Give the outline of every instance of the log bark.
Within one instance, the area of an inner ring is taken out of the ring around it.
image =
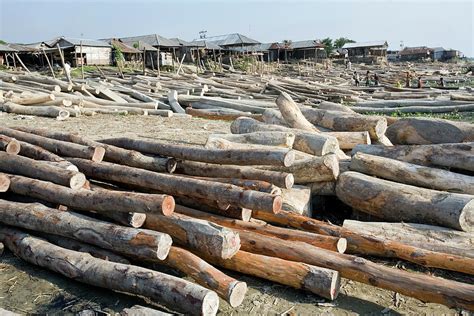
[[[322,134],[327,135],[335,137],[337,139],[340,149],[345,150],[353,149],[356,146],[362,144],[371,144],[370,134],[366,131],[361,132],[326,132]]]
[[[177,166],[176,171],[177,173],[196,176],[209,177],[222,177],[222,175],[226,175],[226,177],[239,179],[260,180],[265,181],[273,184],[279,187],[286,188],[292,188],[295,179],[291,173],[263,170],[247,166],[239,166],[211,164],[189,161],[180,161]]]
[[[279,212],[281,209],[281,197],[272,195],[266,193],[250,190],[245,190],[233,185],[200,180],[159,173],[110,163],[95,163],[82,159],[70,158],[70,161],[89,177],[100,180],[108,180],[132,185],[149,189],[157,190],[166,194],[172,194],[178,196],[182,195],[192,197],[218,200],[219,201],[254,210],[259,210],[273,212]]]
[[[286,149],[274,149],[270,150],[264,149],[232,149],[228,150],[206,149],[201,147],[182,145],[177,145],[156,141],[142,140],[126,138],[114,138],[100,141],[107,144],[151,154],[165,156],[169,156],[181,159],[211,163],[243,165],[254,164],[263,164],[274,165],[291,166],[294,161],[294,151]]]
[[[334,196],[336,195],[335,186],[336,188],[336,181],[327,181],[325,182],[315,182],[306,184],[311,190],[311,194],[313,195]]]
[[[177,212],[188,216],[205,220],[230,228],[235,231],[239,232],[243,230],[257,233],[263,235],[280,238],[281,239],[291,241],[300,241],[316,247],[318,247],[341,253],[344,253],[347,248],[347,243],[346,239],[324,235],[320,235],[308,232],[277,227],[265,223],[260,221],[252,221],[248,222],[227,218],[217,215],[213,215],[190,208],[178,205],[177,208]]]
[[[0,136],[0,151],[4,151],[9,154],[16,155],[20,152],[21,146],[19,142],[15,139],[7,136],[1,135]]]
[[[242,282],[228,276],[194,254],[186,250],[179,247],[172,246],[168,256],[163,262],[165,264],[188,275],[200,285],[214,291],[232,307],[238,307],[243,301],[247,292],[247,286],[245,282]]]
[[[325,110],[333,111],[337,111],[349,113],[355,113],[351,108],[342,104],[327,101],[323,101],[318,105],[318,109]]]
[[[83,253],[65,249],[54,245],[42,239],[25,234],[17,230],[2,228],[0,232],[0,238],[6,243],[8,248],[18,256],[28,262],[51,270],[78,281],[88,284],[128,293],[144,296],[167,306],[185,313],[195,315],[216,315],[218,308],[218,298],[215,293],[183,279],[136,266],[102,260]]]
[[[252,118],[257,120],[262,121],[262,114],[251,114],[247,112],[235,113],[231,113],[223,111],[207,111],[203,109],[197,109],[190,107],[185,108],[185,113],[191,115],[195,117],[203,118],[213,120],[219,120],[232,121],[238,118],[243,116]]]
[[[173,314],[168,313],[156,310],[151,308],[138,305],[135,305],[130,308],[126,308],[121,311],[119,315],[122,316],[172,316]]]
[[[172,214],[174,210],[174,200],[172,196],[159,194],[150,194],[108,190],[93,191],[84,189],[72,190],[49,182],[13,175],[8,177],[10,178],[10,191],[20,195],[24,195],[67,206],[79,210],[102,212],[119,212],[128,213],[132,210],[136,212],[148,214],[158,214],[168,216]]]
[[[65,212],[50,208],[38,203],[19,203],[0,200],[0,222],[9,225],[75,239],[113,251],[139,258],[157,258],[163,260],[168,254],[172,241],[169,235],[153,231],[133,228],[125,227],[94,219],[86,216],[71,212]]]
[[[265,256],[239,250],[233,257],[225,260],[205,257],[210,263],[224,268],[230,270],[272,281],[298,289],[302,289],[331,300],[335,300],[339,292],[340,284],[340,276],[339,272],[332,270],[318,267],[299,262],[290,261],[268,256]]]
[[[289,127],[287,123],[281,113],[280,110],[276,109],[267,109],[263,112],[262,117],[263,121],[267,124],[280,125],[285,127]]]
[[[35,160],[21,156],[8,154],[9,153],[0,152],[0,171],[7,173],[16,174],[47,181],[76,190],[83,187],[86,181],[85,175],[77,171],[65,170],[63,168],[49,164],[50,163]]]
[[[34,106],[25,106],[13,103],[9,101],[5,103],[1,106],[4,112],[24,115],[28,115],[39,116],[56,118],[58,120],[64,120],[70,117],[70,111],[67,110],[60,107],[52,106],[44,106],[38,107]]]
[[[208,146],[214,142],[213,141],[223,139],[232,142],[242,144],[252,144],[270,146],[276,146],[286,148],[292,148],[295,140],[295,135],[290,132],[281,132],[275,131],[273,132],[257,132],[242,134],[213,134],[209,135],[207,140],[206,147],[210,148],[214,148]]]
[[[277,97],[276,103],[283,117],[288,125],[293,128],[303,129],[304,130],[313,132],[317,132],[319,131],[312,123],[307,120],[296,103],[293,100],[286,92],[282,92],[278,98]]]
[[[21,147],[19,154],[26,157],[47,162],[58,167],[68,170],[74,171],[78,171],[78,168],[63,158],[41,147],[27,143],[28,142],[19,141]]]
[[[353,107],[354,111],[358,113],[367,114],[367,113],[374,114],[382,114],[389,115],[395,113],[441,113],[464,112],[470,112],[474,111],[474,104],[462,104],[464,105],[448,106],[411,106],[392,108],[383,108],[361,107]]]
[[[439,169],[422,166],[393,159],[358,152],[351,158],[350,170],[397,182],[435,190],[474,195],[474,177]]]
[[[259,168],[276,171],[287,172],[293,174],[295,183],[300,184],[323,181],[332,181],[338,178],[339,172],[339,162],[335,154],[329,154],[322,157],[317,157],[296,161],[292,166],[288,167],[264,166],[259,166]]]
[[[220,215],[226,217],[233,218],[245,221],[249,221],[251,218],[252,210],[245,208],[237,207],[233,205],[226,204],[222,205],[219,201],[214,201],[205,199],[201,199],[182,197],[178,197],[176,200],[178,204],[210,213]]]
[[[431,190],[375,178],[360,173],[349,171],[340,175],[336,187],[336,192],[339,199],[345,203],[356,209],[389,221],[397,222],[401,221],[437,225],[465,231],[474,231],[474,196]]]
[[[353,220],[345,220],[342,226],[353,231],[368,235],[381,237],[387,239],[396,241],[431,251],[443,253],[464,257],[474,258],[474,236],[471,234],[436,226],[411,223],[366,222],[361,222]]]
[[[352,154],[360,152],[413,163],[420,165],[429,166],[454,168],[459,170],[470,171],[474,171],[474,142],[468,143],[439,144],[431,145],[400,145],[391,147],[358,145],[352,150]]]
[[[185,111],[178,102],[178,94],[176,90],[170,90],[167,96],[168,97],[168,101],[172,110],[177,113],[185,113]]]
[[[289,189],[282,189],[282,194],[281,194],[283,202],[282,210],[286,211],[295,212],[312,218],[312,196],[311,187],[304,185],[296,185]]]
[[[20,131],[5,127],[0,127],[0,133],[34,145],[39,146],[60,156],[77,157],[87,159],[94,161],[102,161],[106,150],[102,147],[90,147],[63,141],[57,140]]]
[[[405,118],[399,120],[388,128],[386,134],[389,139],[395,144],[410,145],[436,144],[445,143],[451,143],[474,142],[474,124],[440,119],[420,118]]]
[[[21,97],[12,98],[11,101],[16,104],[21,105],[29,105],[40,104],[52,101],[54,101],[56,97],[55,96],[54,94],[43,94],[45,95],[41,95],[26,97]]]

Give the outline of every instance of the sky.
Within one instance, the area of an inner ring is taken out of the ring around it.
[[[461,1],[455,0],[436,1],[426,0],[405,1],[401,0],[375,0],[369,1],[351,0],[314,0],[278,1],[262,0],[257,1],[245,0],[212,1],[196,0],[155,1],[147,0],[84,0],[80,1],[38,0],[0,0],[0,39],[10,42],[23,43],[39,42],[61,36],[89,39],[142,35],[156,33],[166,37],[178,37],[188,41],[199,37],[199,31],[207,30],[207,36],[235,33],[241,33],[262,42],[275,42],[285,40],[301,40],[346,37],[359,42],[379,40],[387,40],[391,49],[400,49],[401,42],[405,46],[421,46],[453,48],[461,51],[467,56],[474,57],[474,0]]]

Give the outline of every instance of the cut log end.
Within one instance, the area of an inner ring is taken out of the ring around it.
[[[10,154],[16,155],[20,152],[21,146],[19,142],[17,140],[13,139],[8,143],[8,144],[5,149],[6,152]]]
[[[384,135],[385,137],[385,133],[387,129],[387,120],[384,118],[383,118],[377,122],[374,129],[378,139],[383,138]]]
[[[291,189],[293,187],[294,183],[294,178],[293,174],[288,174],[285,178],[285,189]]]
[[[228,303],[234,308],[240,305],[243,301],[247,292],[247,284],[244,282],[239,281],[235,281],[229,286]]]
[[[468,232],[470,231],[474,231],[474,199],[465,205],[460,216],[459,220],[460,228],[464,231]]]
[[[339,293],[340,289],[340,284],[341,278],[339,272],[335,271],[334,271],[333,276],[331,281],[330,290],[330,297],[328,297],[332,300],[336,299]]]
[[[156,238],[160,239],[158,243],[159,247],[157,247],[156,255],[159,260],[165,260],[168,255],[172,244],[172,240],[170,236],[166,234],[163,234]]]
[[[293,150],[291,150],[285,155],[283,163],[285,167],[289,167],[289,166],[293,165],[293,164],[295,160],[295,151]]]
[[[8,176],[4,175],[0,175],[0,192],[7,192],[9,188],[10,184],[10,180]]]
[[[65,120],[70,117],[70,112],[67,110],[60,110],[57,115],[56,119],[60,121]]]
[[[133,212],[135,213],[129,213],[129,216],[128,221],[131,227],[135,228],[139,228],[143,226],[146,220],[146,214],[142,213],[137,213]]]
[[[340,289],[340,285],[341,277],[339,272],[333,270],[311,266],[308,266],[308,272],[303,281],[302,287],[308,291],[315,293],[321,296],[330,300],[336,299],[339,293]]]
[[[95,162],[101,162],[103,160],[105,153],[105,148],[101,147],[95,147],[94,150],[94,152],[91,160]]]
[[[242,216],[241,220],[247,222],[249,222],[252,216],[252,211],[251,209],[243,208],[242,209]]]
[[[273,213],[278,214],[276,213],[280,213],[283,204],[283,200],[281,196],[275,196],[273,202]]]
[[[168,173],[174,173],[176,169],[177,165],[177,163],[176,159],[172,158],[169,158],[166,163],[166,169]]]
[[[211,315],[213,316],[217,314],[219,306],[219,299],[218,295],[214,292],[213,291],[209,291],[204,297],[202,303],[201,310],[200,314],[204,316]]]
[[[175,201],[173,197],[171,196],[166,196],[163,198],[162,207],[162,214],[165,216],[169,216],[172,214],[173,214],[175,207]]]
[[[338,252],[341,253],[345,253],[345,252],[347,249],[347,239],[343,238],[340,238],[337,242],[336,247]]]
[[[78,173],[70,177],[69,185],[71,189],[76,190],[82,188],[84,188],[86,184],[86,180],[87,182],[85,175],[82,173]]]

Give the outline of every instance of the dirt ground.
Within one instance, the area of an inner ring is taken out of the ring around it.
[[[453,309],[437,304],[426,304],[418,300],[367,285],[343,279],[340,295],[335,301],[331,302],[315,295],[263,280],[225,271],[234,277],[246,282],[250,286],[244,304],[234,309],[221,299],[220,315],[387,315],[409,314],[414,315],[459,315],[461,311]],[[74,314],[86,309],[97,311],[96,315],[114,314],[125,308],[138,304],[159,308],[156,304],[142,298],[82,284],[41,268],[33,266],[18,259],[8,250],[0,258],[0,307],[22,314],[44,314],[55,315]],[[140,137],[195,144],[204,144],[209,133],[229,133],[229,123],[220,121],[211,121],[194,118],[186,119],[139,116],[100,115],[93,117],[72,118],[62,122],[46,118],[32,118],[0,113],[0,126],[26,126],[48,128],[58,131],[78,132],[82,135],[97,139],[114,136]],[[396,268],[418,271],[474,284],[474,279],[465,275],[433,269],[423,269],[404,262],[375,260],[378,262]],[[318,205],[313,206],[317,213]]]

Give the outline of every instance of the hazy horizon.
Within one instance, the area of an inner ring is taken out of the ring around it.
[[[384,0],[372,1],[270,1],[266,0],[254,1],[122,1],[94,1],[88,0],[79,2],[31,0],[0,0],[0,39],[16,43],[30,43],[44,41],[61,35],[79,38],[92,39],[152,34],[156,33],[169,38],[178,37],[189,41],[199,37],[199,31],[206,30],[208,36],[232,33],[241,33],[262,42],[275,42],[287,39],[295,41],[300,40],[347,37],[359,42],[381,40],[387,40],[391,49],[399,49],[401,42],[406,46],[422,46],[451,48],[460,50],[466,56],[474,57],[473,29],[474,9],[473,1],[429,1],[425,0],[409,1]]]

